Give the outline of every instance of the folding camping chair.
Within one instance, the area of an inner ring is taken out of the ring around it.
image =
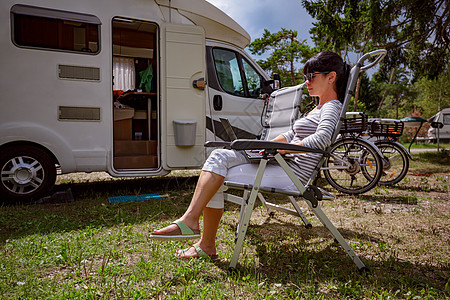
[[[263,128],[260,139],[261,140],[269,141],[281,134],[286,132],[291,129],[294,123],[298,118],[301,113],[300,110],[302,103],[303,92],[306,85],[304,83],[299,85],[280,89],[272,93],[268,99],[264,115]],[[311,228],[312,226],[295,201],[294,197],[289,195],[288,198],[294,206],[295,210],[274,204],[266,201],[262,193],[258,193],[258,198],[271,215],[277,210],[296,216],[300,216],[306,228]],[[219,118],[230,140],[233,141],[238,139],[228,119]],[[241,197],[232,194],[224,193],[224,200],[241,205],[241,212],[240,216],[242,217],[243,201]],[[249,161],[259,162],[262,156],[258,151],[251,152],[248,149],[245,153]],[[230,142],[208,142],[207,147],[214,147],[223,146],[229,148]],[[326,197],[333,198],[329,193]],[[323,189],[323,193],[327,193]]]
[[[284,212],[293,214],[298,216],[303,220],[301,211],[293,197],[302,197],[316,216],[326,228],[328,228],[334,238],[355,263],[359,270],[367,268],[364,264],[348,244],[340,233],[328,218],[319,206],[319,201],[323,200],[323,191],[312,184],[326,158],[329,154],[328,149],[325,151],[290,144],[267,141],[268,140],[253,140],[239,139],[230,143],[226,143],[221,145],[214,142],[205,143],[205,146],[225,146],[239,151],[258,150],[264,149],[262,158],[260,160],[255,179],[253,184],[225,181],[224,185],[231,189],[243,190],[243,196],[237,201],[235,196],[225,193],[225,199],[237,203],[241,205],[241,210],[237,232],[236,244],[230,264],[230,268],[235,268],[240,254],[255,202],[261,192],[280,194],[289,196],[295,211],[286,209],[263,200],[265,206]],[[306,185],[303,185],[290,168],[286,162],[284,157],[277,152],[277,149],[281,149],[305,152],[320,153],[322,157],[313,172]],[[332,142],[335,141],[346,113],[350,99],[353,94],[359,73],[368,69],[376,65],[383,59],[386,54],[386,50],[377,50],[364,55],[360,58],[355,66],[351,69],[343,105],[339,120],[333,133]],[[275,159],[295,185],[298,191],[278,189],[268,186],[261,186],[263,175],[267,165],[270,159]],[[374,61],[365,65],[364,64],[369,58],[376,56]]]

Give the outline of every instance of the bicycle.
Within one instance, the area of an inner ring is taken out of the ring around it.
[[[347,113],[347,118],[343,120],[343,124],[340,130],[340,136],[336,142],[331,146],[330,154],[326,159],[321,169],[328,183],[335,188],[340,191],[347,194],[361,194],[370,190],[376,186],[381,177],[383,169],[382,153],[373,142],[367,139],[363,138],[363,134],[367,129],[367,115],[363,113],[358,112],[356,113]]]
[[[374,144],[378,147],[382,154],[383,162],[383,169],[381,177],[379,181],[379,185],[392,185],[401,181],[407,174],[409,167],[409,159],[413,159],[412,158],[409,152],[398,140],[403,132],[404,124],[401,120],[393,119],[370,119],[368,122],[367,132],[364,134],[371,138],[375,138]]]

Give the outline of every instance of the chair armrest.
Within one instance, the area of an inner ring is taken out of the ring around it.
[[[223,141],[208,141],[203,145],[206,147],[225,147],[229,149],[231,142]]]
[[[314,149],[302,146],[287,143],[270,141],[266,141],[247,139],[241,139],[233,141],[230,145],[231,149],[240,150],[255,150],[259,149],[270,150],[287,150],[303,152],[310,152],[315,153],[326,154],[326,151],[318,149]]]

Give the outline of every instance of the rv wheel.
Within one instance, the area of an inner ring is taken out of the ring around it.
[[[22,201],[37,200],[51,190],[56,180],[56,170],[55,163],[51,156],[41,149],[27,145],[9,147],[0,151],[0,200],[11,200]]]

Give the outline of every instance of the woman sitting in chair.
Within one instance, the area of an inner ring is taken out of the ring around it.
[[[222,184],[225,180],[231,178],[235,181],[243,180],[253,182],[258,165],[250,163],[245,154],[239,151],[223,149],[215,149],[206,161],[203,167],[189,207],[181,218],[163,229],[156,230],[149,236],[153,239],[166,240],[179,240],[200,238],[199,219],[203,212],[203,231],[200,241],[188,249],[176,251],[176,256],[180,258],[213,258],[217,257],[215,241],[218,228],[223,212],[224,202]],[[296,120],[291,130],[276,137],[273,141],[296,144],[311,148],[324,150],[329,145],[341,111],[350,68],[337,53],[324,51],[309,59],[304,66],[303,72],[310,96],[315,96],[319,98],[319,105],[306,116]],[[312,153],[290,153],[294,157],[287,162],[303,184],[306,184],[314,169],[320,159],[320,155]],[[261,186],[268,184],[272,187],[286,189],[296,189],[282,168],[276,164],[271,164],[266,167]],[[277,150],[282,155],[290,152],[285,150]]]

